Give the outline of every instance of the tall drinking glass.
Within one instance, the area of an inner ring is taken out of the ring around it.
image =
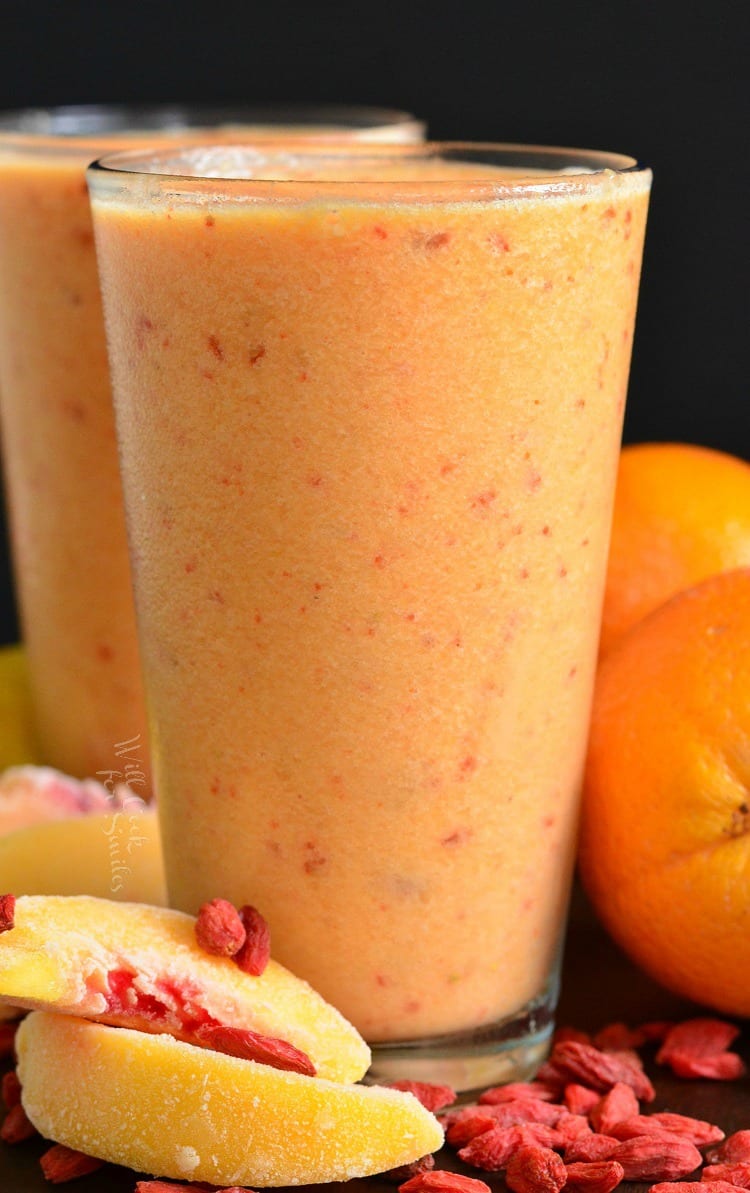
[[[40,750],[43,760],[79,777],[99,773],[127,779],[142,793],[149,782],[145,722],[104,335],[89,206],[84,171],[89,161],[115,146],[193,137],[226,139],[232,126],[258,139],[294,134],[318,138],[417,141],[424,129],[412,116],[384,109],[293,107],[232,110],[167,107],[126,109],[82,107],[0,114],[0,375],[6,488],[8,493],[16,588],[29,663]]]
[[[651,174],[620,156],[550,149],[432,145],[402,150],[257,153],[247,148],[111,157],[89,171],[104,301],[170,899],[189,912],[216,895],[258,906],[270,920],[276,955],[335,1003],[376,1047],[375,1074],[446,1079],[461,1088],[527,1076],[545,1053],[553,1018],[595,662],[612,503]]]

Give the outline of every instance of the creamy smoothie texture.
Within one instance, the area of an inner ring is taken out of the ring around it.
[[[127,210],[114,192],[94,204],[171,901],[187,911],[217,894],[261,907],[273,927],[275,955],[336,1004],[371,1041],[443,1033],[494,1021],[540,994],[553,967],[573,859],[577,801],[594,668],[614,478],[624,404],[648,194],[648,174],[593,174],[556,188],[474,185],[459,172],[443,193],[394,201],[390,186],[370,184],[354,199],[300,188],[283,203],[262,188],[253,203],[203,196],[195,204],[168,193]]]

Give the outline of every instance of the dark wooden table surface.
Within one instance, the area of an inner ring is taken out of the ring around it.
[[[633,967],[601,931],[579,894],[574,903],[566,949],[559,1023],[594,1031],[611,1021],[620,1020],[632,1024],[655,1018],[675,1018],[710,1012],[674,998]],[[670,1110],[709,1120],[721,1126],[727,1134],[750,1126],[750,1076],[732,1083],[701,1080],[683,1080],[670,1076],[667,1071],[646,1063],[657,1090],[657,1098],[649,1110]],[[136,1177],[132,1172],[111,1165],[66,1186],[49,1186],[42,1176],[37,1159],[49,1144],[33,1141],[12,1147],[0,1144],[0,1193],[49,1193],[52,1187],[67,1188],[79,1193],[133,1193]],[[438,1157],[438,1165],[485,1179],[497,1193],[505,1193],[503,1179],[465,1168],[447,1148]],[[345,1193],[394,1193],[394,1186],[375,1178],[349,1182]],[[736,1046],[750,1062],[750,1023],[744,1029]],[[638,1193],[639,1185],[622,1185],[622,1193]],[[340,1193],[344,1186],[325,1186]]]

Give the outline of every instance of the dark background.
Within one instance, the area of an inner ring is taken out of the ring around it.
[[[296,101],[376,104],[408,109],[426,120],[433,138],[520,141],[581,146],[628,152],[653,168],[655,176],[625,433],[627,442],[652,439],[698,442],[750,458],[750,433],[745,356],[748,328],[750,177],[748,170],[748,4],[743,0],[717,0],[716,4],[659,0],[602,0],[573,7],[564,0],[505,3],[482,0],[341,2],[197,0],[0,0],[0,109],[82,102],[177,101],[248,103]],[[16,632],[6,558],[0,548],[0,640],[10,640]]]

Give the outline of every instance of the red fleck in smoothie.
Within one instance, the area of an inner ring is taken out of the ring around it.
[[[6,488],[8,492],[17,593],[30,668],[40,749],[46,761],[77,777],[116,771],[143,793],[148,773],[145,719],[102,315],[85,172],[86,164],[109,148],[138,143],[132,127],[150,128],[148,140],[194,136],[196,131],[174,131],[181,120],[218,124],[231,118],[229,113],[182,113],[175,109],[130,112],[86,107],[14,114],[0,120],[0,371]],[[313,135],[418,139],[422,127],[410,117],[377,110],[288,110],[259,112],[255,135],[268,137],[270,129]],[[213,127],[212,138],[228,134]]]
[[[189,911],[216,894],[259,906],[271,923],[275,954],[341,1008],[371,1041],[411,1040],[512,1020],[552,986],[569,888],[608,540],[650,181],[648,171],[539,174],[549,159],[528,154],[517,171],[442,159],[428,148],[399,157],[263,160],[263,176],[303,181],[176,179],[102,168],[90,172],[171,901]],[[239,150],[235,160],[196,159],[204,174],[254,166]],[[185,173],[190,154],[148,168]],[[552,165],[592,166],[553,153]]]

